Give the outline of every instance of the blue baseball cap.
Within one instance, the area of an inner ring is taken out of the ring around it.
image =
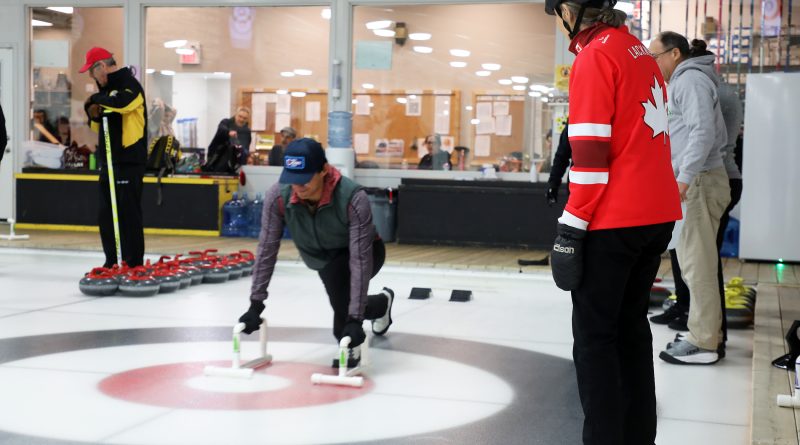
[[[284,167],[278,182],[282,184],[305,184],[309,182],[314,175],[322,170],[327,161],[324,150],[321,144],[315,140],[310,138],[301,138],[293,141],[286,146],[284,153]]]

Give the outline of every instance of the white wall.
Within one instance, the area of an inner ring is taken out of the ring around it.
[[[192,73],[177,73],[172,79],[172,105],[177,111],[176,120],[186,118],[197,118],[197,147],[207,147],[214,135],[218,124],[221,119],[232,116],[227,109],[230,102],[230,79],[205,79],[202,74]],[[182,141],[183,146],[187,144]]]

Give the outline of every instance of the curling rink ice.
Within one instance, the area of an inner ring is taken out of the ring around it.
[[[0,249],[0,444],[171,444],[200,445],[381,443],[386,444],[579,444],[582,418],[571,357],[571,306],[569,294],[557,289],[549,275],[525,274],[385,266],[369,285],[373,294],[386,285],[396,291],[392,326],[386,336],[373,338],[364,388],[316,386],[309,381],[312,372],[336,373],[329,366],[338,349],[330,332],[332,312],[318,276],[297,262],[280,262],[275,270],[266,307],[273,364],[257,371],[251,380],[203,376],[204,365],[228,366],[231,354],[231,327],[248,306],[250,277],[221,284],[205,284],[150,298],[86,297],[77,290],[81,275],[103,261],[99,253]],[[663,363],[656,355],[675,334],[664,326],[652,326],[659,420],[658,445],[749,444],[751,397],[752,330],[730,332],[726,359],[712,367],[682,367]],[[242,359],[256,358],[258,334],[244,337]],[[451,289],[469,289],[475,293],[471,302],[448,302]],[[432,287],[434,296],[428,300],[408,300],[410,288]]]

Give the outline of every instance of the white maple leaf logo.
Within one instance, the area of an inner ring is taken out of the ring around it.
[[[651,102],[649,97],[646,102],[642,102],[644,110],[644,119],[645,123],[653,132],[652,138],[654,138],[663,132],[666,143],[666,138],[669,133],[668,128],[668,120],[667,107],[664,101],[664,96],[663,91],[656,77],[654,75],[654,84],[651,90],[653,101]]]

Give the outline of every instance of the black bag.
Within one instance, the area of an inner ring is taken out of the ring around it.
[[[225,143],[217,147],[217,148],[201,168],[202,172],[213,173],[235,174],[240,165],[239,160],[239,147],[229,143]]]
[[[163,176],[175,173],[177,164],[180,157],[180,144],[172,135],[158,137],[152,141],[148,150],[148,157],[146,165],[146,171],[157,173],[158,180],[157,205],[161,205],[162,201],[162,185],[161,180]]]

